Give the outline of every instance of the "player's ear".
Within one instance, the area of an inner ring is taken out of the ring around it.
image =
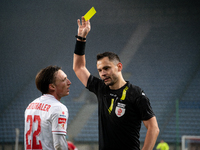
[[[49,84],[49,89],[51,90],[55,90],[55,85],[53,84]]]
[[[117,65],[118,69],[118,71],[122,71],[123,66],[121,62],[120,61]]]

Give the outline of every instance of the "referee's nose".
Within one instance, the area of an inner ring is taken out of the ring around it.
[[[106,76],[107,72],[106,70],[102,70],[101,75],[102,76]]]

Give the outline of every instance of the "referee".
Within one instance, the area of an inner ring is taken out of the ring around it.
[[[152,150],[155,144],[157,137],[159,133],[159,130],[156,118],[151,107],[149,99],[145,95],[145,94],[140,87],[133,85],[124,79],[121,72],[123,67],[118,56],[114,53],[110,52],[106,52],[97,55],[97,69],[99,73],[100,79],[90,74],[86,67],[85,52],[86,37],[89,32],[91,28],[90,21],[85,21],[84,17],[82,17],[81,22],[78,18],[78,32],[76,44],[74,53],[73,68],[76,75],[86,88],[97,96],[98,102],[99,131],[99,150],[140,150],[140,143],[139,139],[140,135],[141,122],[143,122],[147,130],[145,141],[142,150]]]

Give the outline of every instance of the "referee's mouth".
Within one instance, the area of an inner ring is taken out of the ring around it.
[[[102,80],[105,82],[107,82],[110,78],[111,77],[108,77]]]

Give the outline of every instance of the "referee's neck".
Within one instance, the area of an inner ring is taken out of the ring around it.
[[[120,80],[113,85],[108,87],[112,90],[117,90],[124,86],[127,82],[123,79],[124,80]]]

